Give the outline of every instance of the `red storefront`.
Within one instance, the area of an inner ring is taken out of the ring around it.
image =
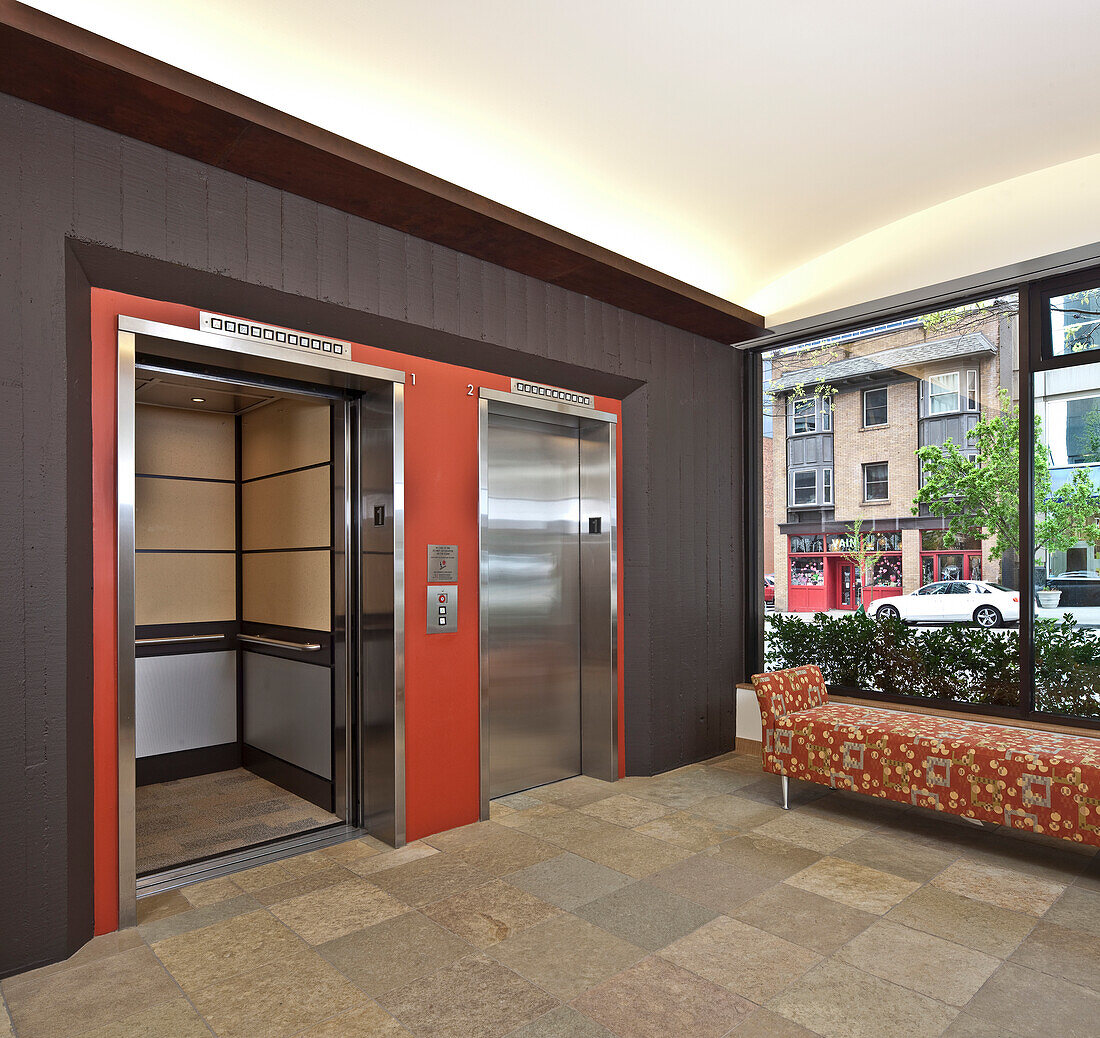
[[[856,610],[860,604],[902,593],[901,531],[866,533],[862,534],[868,550],[882,552],[874,565],[872,585],[864,590],[861,586],[861,577],[856,559],[856,546],[853,536],[849,533],[789,535],[788,608],[789,612],[810,612],[834,610]]]

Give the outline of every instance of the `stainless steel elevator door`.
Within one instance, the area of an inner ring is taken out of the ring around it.
[[[490,797],[497,797],[578,774],[581,769],[581,733],[579,439],[578,428],[490,413],[487,421],[488,507],[482,547],[487,573],[486,629],[484,633],[488,670],[488,744]]]

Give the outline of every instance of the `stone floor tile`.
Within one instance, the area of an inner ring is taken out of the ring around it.
[[[1044,843],[1032,838],[1024,839],[1017,835],[1008,835],[1003,830],[988,834],[988,838],[967,850],[964,856],[968,859],[1027,874],[1056,883],[1071,884],[1086,870],[1090,862],[1089,857],[1083,854],[1078,846],[1066,840],[1058,840],[1060,846]]]
[[[663,840],[690,851],[700,851],[708,847],[716,846],[733,834],[729,827],[718,824],[700,816],[681,811],[671,813],[634,827],[635,831],[650,837]]]
[[[586,776],[577,776],[537,788],[531,792],[540,800],[559,804],[568,808],[576,809],[616,793],[613,783]]]
[[[571,810],[558,804],[531,799],[535,802],[530,806],[516,809],[514,813],[497,820],[495,824],[504,827],[526,831],[531,827],[539,825],[542,820],[550,818],[559,818],[572,814]]]
[[[915,843],[893,833],[872,831],[833,851],[834,856],[922,883],[926,882],[953,863],[955,856],[951,851]]]
[[[895,985],[835,960],[828,960],[792,984],[767,1007],[773,1011],[826,1038],[938,1038],[954,1019],[958,1010],[906,988]]]
[[[489,878],[486,874],[469,866],[460,859],[444,853],[440,853],[369,875],[370,881],[398,900],[414,907],[419,907],[448,897],[483,883]]]
[[[299,946],[295,951],[282,955],[251,971],[219,981],[190,995],[195,1007],[205,1018],[219,1038],[285,1038],[365,1002],[364,995],[336,970],[315,953]]]
[[[23,973],[3,983],[9,984],[35,981],[71,968],[86,965],[94,961],[134,948],[143,946],[144,942],[136,929],[131,928],[92,938],[67,959]],[[0,1013],[0,1020],[4,1019]]]
[[[433,903],[421,909],[425,915],[477,948],[486,948],[506,939],[516,933],[561,913],[559,909],[527,892],[500,880],[495,880]]]
[[[1042,920],[1011,956],[1011,961],[1025,967],[1100,991],[1100,937],[1090,933],[1070,929]]]
[[[1037,916],[1042,915],[1055,902],[1065,889],[1066,883],[1056,883],[1018,872],[964,858],[957,861],[935,877],[931,882],[937,887],[1007,909]]]
[[[646,956],[646,951],[576,916],[561,914],[512,936],[488,950],[492,956],[518,974],[564,1001],[569,1001],[591,987],[608,979]]]
[[[498,804],[509,808],[515,811],[522,811],[530,808],[535,807],[544,802],[535,796],[530,792],[515,793],[494,799],[490,804]]]
[[[761,1004],[775,996],[794,980],[821,961],[821,956],[805,948],[731,918],[720,916],[660,951],[662,957],[753,1002]]]
[[[148,1007],[111,1023],[81,1033],[80,1038],[210,1038],[210,1031],[202,1018],[182,996]],[[0,1036],[4,1031],[0,1027]]]
[[[580,996],[574,1003],[574,1007],[616,1035],[629,1038],[721,1038],[756,1007],[744,999],[729,991],[659,958],[649,958]]]
[[[574,852],[597,863],[636,878],[642,878],[656,872],[688,857],[691,852],[663,841],[650,838],[634,831],[615,828],[614,832],[601,834],[579,842],[570,847]]]
[[[361,881],[357,875],[345,867],[334,862],[332,867],[310,872],[305,875],[288,879],[270,886],[252,890],[250,894],[259,904],[269,906],[317,891],[333,885],[350,881]]]
[[[781,882],[741,905],[730,914],[737,919],[821,954],[830,955],[880,917]]]
[[[454,852],[461,848],[475,844],[493,835],[507,830],[492,820],[484,821],[481,820],[425,837],[422,842],[435,847],[439,850],[445,852]]]
[[[137,921],[139,925],[152,922],[188,911],[193,907],[190,901],[178,889],[143,897],[137,901]]]
[[[780,817],[785,813],[778,805],[762,804],[733,795],[709,796],[693,804],[687,809],[688,813],[705,819],[717,825],[721,825],[736,831],[747,831]]]
[[[254,911],[161,940],[153,944],[153,950],[184,991],[188,994],[235,975],[255,969],[301,949],[301,941],[293,932],[265,911]]]
[[[836,790],[799,807],[798,812],[812,817],[818,817],[868,831],[883,825],[892,826],[900,825],[911,806],[891,800],[843,790]]]
[[[208,880],[181,888],[180,892],[187,900],[192,907],[203,907],[240,896],[244,891],[228,876]]]
[[[757,896],[775,884],[772,879],[733,868],[717,858],[701,854],[680,862],[649,877],[647,882],[717,912],[729,914],[745,902]]]
[[[413,1038],[410,1032],[403,1027],[383,1009],[374,1003],[369,1003],[344,1013],[334,1016],[299,1033],[295,1038]]]
[[[539,807],[517,813],[502,820],[501,824],[542,840],[571,849],[575,845],[598,835],[618,831],[619,827],[591,815],[567,808],[557,803],[547,803]]]
[[[316,950],[358,987],[373,997],[406,984],[470,954],[470,947],[465,941],[419,912],[408,912],[365,929],[357,931],[318,946]]]
[[[829,819],[814,816],[798,811],[791,811],[758,827],[754,831],[826,854],[831,853],[861,836],[864,830]]]
[[[489,806],[489,820],[494,821],[511,814],[516,814],[515,808],[500,803],[496,800],[492,800]]]
[[[319,853],[336,863],[341,864],[380,854],[385,849],[385,845],[381,845],[375,840],[361,838],[346,841],[320,849]]]
[[[283,862],[272,862],[264,865],[255,867],[233,874],[233,882],[244,891],[248,892],[288,881],[295,877],[283,867]]]
[[[505,967],[484,955],[471,955],[380,997],[379,1003],[419,1038],[501,1038],[544,1015],[559,1005],[557,999],[527,982]]]
[[[91,960],[83,965],[45,974],[38,971],[6,979],[1,987],[16,1033],[22,1038],[62,1038],[116,1022],[142,1010],[179,997],[179,990],[151,951],[143,945]]]
[[[919,930],[912,929],[888,920],[879,920],[841,949],[836,958],[878,977],[956,1006],[964,1007],[1001,964],[1000,960]]]
[[[747,784],[739,789],[737,795],[765,805],[780,807],[782,799],[780,776],[767,773],[753,783]],[[815,801],[830,794],[829,787],[815,783],[791,779],[789,787],[789,803],[792,808],[797,808]]]
[[[451,853],[472,867],[492,876],[501,877],[559,855],[561,848],[523,832],[504,828],[481,840],[456,850]]]
[[[0,1038],[14,1038],[14,1032],[9,1015],[1,998],[0,1000]]]
[[[210,904],[140,925],[136,930],[149,945],[172,936],[203,928],[219,921],[254,912],[261,907],[260,903],[250,895],[241,893],[239,896],[214,902]]]
[[[687,809],[703,800],[716,795],[712,788],[683,777],[678,778],[668,775],[653,777],[646,785],[631,791],[633,795],[643,798],[672,810],[682,810]]]
[[[507,1038],[616,1038],[611,1033],[594,1021],[578,1012],[570,1006],[562,1006],[551,1011],[543,1016],[511,1033]]]
[[[438,854],[437,849],[421,841],[416,841],[396,850],[385,850],[376,855],[344,862],[344,866],[356,874],[364,877],[385,871]]]
[[[331,857],[327,852],[329,848],[325,848],[296,855],[277,862],[289,878],[300,878],[315,872],[323,871],[332,868],[334,863]]]
[[[1100,993],[1045,974],[1038,973],[1013,963],[1005,963],[986,983],[966,1007],[967,1014],[978,1018],[990,1025],[1025,1035],[1056,1035],[1060,1038],[1096,1038],[1100,1009]]]
[[[716,912],[645,882],[641,882],[619,890],[579,907],[575,914],[630,943],[651,951],[659,950],[675,940],[693,931],[715,917]]]
[[[834,857],[826,857],[786,879],[789,884],[860,910],[874,914],[883,914],[919,887],[918,883]]]
[[[765,1008],[758,1008],[730,1033],[730,1038],[820,1038],[816,1033]]]
[[[670,809],[652,801],[624,794],[617,794],[594,802],[580,808],[582,812],[623,827],[633,828],[669,813]]]
[[[759,749],[752,753],[742,753],[736,752],[712,759],[707,762],[708,766],[727,770],[752,774],[758,777],[763,774],[762,767],[761,753]]]
[[[1007,958],[1034,927],[1036,920],[1033,915],[1000,908],[929,884],[920,888],[888,912],[885,918],[1000,958]]]
[[[944,1033],[942,1038],[1024,1038],[1017,1032],[1009,1031],[1002,1026],[995,1027],[965,1013],[959,1015],[952,1024]]]
[[[1045,915],[1043,920],[1071,929],[1076,929],[1100,937],[1100,892],[1094,892],[1082,887],[1075,886],[1068,889],[1064,893]]]
[[[817,852],[754,832],[748,832],[723,841],[716,850],[716,858],[729,866],[764,876],[778,882],[792,876],[820,859],[822,855]]]
[[[634,882],[631,877],[566,851],[547,860],[508,875],[509,883],[567,911],[573,911],[579,906]]]
[[[335,884],[272,905],[268,911],[311,945],[316,945],[381,922],[408,911],[408,906],[362,878],[354,877],[348,881]]]

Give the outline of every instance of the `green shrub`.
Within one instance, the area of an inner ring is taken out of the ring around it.
[[[799,617],[774,614],[766,621],[766,665],[770,670],[813,662],[821,668],[828,684],[844,690],[948,700],[968,704],[1019,705],[1020,641],[1017,629],[988,630],[961,624],[918,629],[894,620],[874,620],[861,611],[841,617],[817,613],[811,623]],[[1035,622],[1035,709],[1048,712],[1081,717],[1100,717],[1100,633],[1079,628],[1070,614],[1060,620],[1044,619]]]

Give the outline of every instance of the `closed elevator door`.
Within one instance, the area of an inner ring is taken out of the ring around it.
[[[581,772],[580,439],[575,421],[572,425],[489,413],[486,442],[488,505],[482,545],[488,580],[484,635],[488,667],[488,714],[489,796],[496,797],[573,776]]]

